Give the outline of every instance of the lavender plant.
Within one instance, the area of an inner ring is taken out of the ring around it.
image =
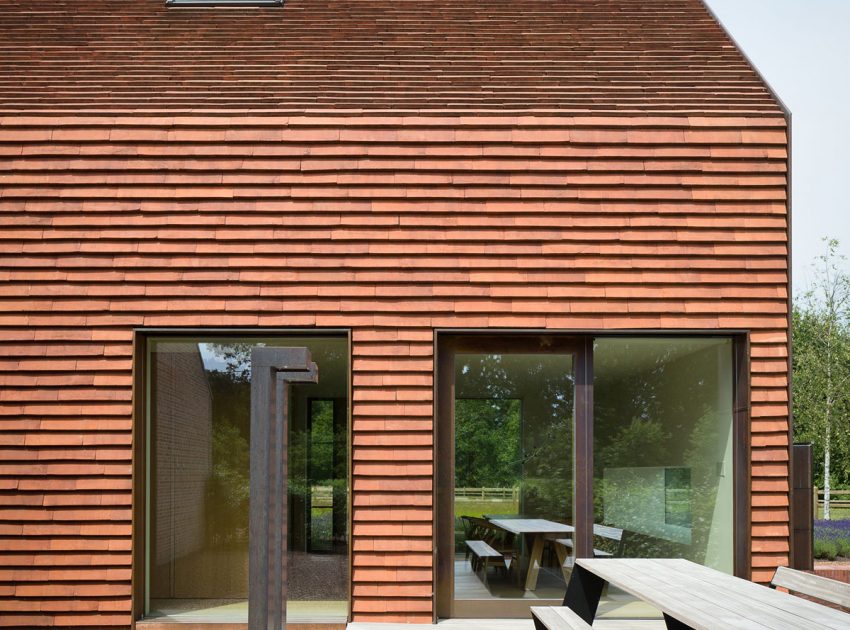
[[[842,520],[814,520],[814,558],[833,560],[837,557],[850,558],[850,519]]]

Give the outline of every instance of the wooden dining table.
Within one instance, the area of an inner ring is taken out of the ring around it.
[[[682,559],[634,559],[614,558],[576,559],[563,604],[591,624],[606,583],[614,586],[662,611],[668,630],[811,630],[815,629],[850,630],[850,615],[843,612]]]
[[[574,534],[574,526],[543,519],[507,518],[496,518],[489,521],[493,525],[513,534],[525,536],[531,539],[531,548],[525,580],[524,588],[531,591],[535,590],[536,586],[546,539],[554,539],[562,536]]]

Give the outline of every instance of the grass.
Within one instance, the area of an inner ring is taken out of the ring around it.
[[[456,517],[465,516],[472,516],[481,517],[485,514],[514,514],[518,513],[518,502],[510,499],[499,500],[465,499],[455,498],[455,513]]]
[[[518,502],[510,499],[500,500],[491,500],[455,498],[455,543],[456,551],[462,551],[464,547],[464,535],[463,528],[460,522],[460,516],[471,516],[482,517],[486,514],[514,514],[518,513]]]
[[[833,505],[831,508],[831,520],[850,520],[850,506],[837,507]],[[819,506],[817,519],[823,519],[823,508]]]

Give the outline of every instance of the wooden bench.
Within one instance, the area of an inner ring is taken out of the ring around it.
[[[574,545],[572,539],[556,539],[555,543],[567,548],[572,549]],[[604,550],[593,548],[594,557],[612,557],[615,555],[612,553]]]
[[[593,549],[594,557],[613,557],[622,555],[625,530],[603,525],[593,524],[593,530],[594,536],[617,542],[617,547],[615,552],[611,552],[595,548]],[[570,551],[574,546],[573,540],[568,538],[559,538],[554,541],[556,545],[555,550],[565,582],[569,580],[569,575],[572,569],[572,557]]]
[[[608,526],[594,524],[593,529],[594,536],[614,541],[617,543],[617,549],[614,553],[607,551],[594,548],[594,557],[612,557],[621,555],[623,544],[624,534],[624,530]],[[574,544],[572,539],[556,539],[555,543],[572,550]]]
[[[536,630],[590,630],[592,627],[568,607],[563,606],[559,607],[531,607],[530,610],[535,626]]]
[[[798,593],[850,609],[850,584],[786,567],[778,567],[771,582],[771,588],[781,587],[793,592]]]
[[[504,567],[505,559],[503,553],[493,548],[483,540],[466,540],[466,544],[473,556],[473,570],[477,571],[478,566],[482,567],[483,571],[483,581],[486,586],[487,582],[487,571],[490,561],[497,559],[501,561],[500,564]]]
[[[627,534],[625,530],[619,528],[603,525],[593,524],[593,532],[594,536],[617,542],[616,549],[613,553],[597,549],[594,549],[594,557],[609,557],[622,555],[622,551]]]

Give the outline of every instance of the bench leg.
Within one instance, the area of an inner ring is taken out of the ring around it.
[[[692,627],[678,620],[671,617],[664,613],[664,618],[667,630],[693,630]]]
[[[576,564],[573,568],[572,574],[568,583],[563,605],[568,607],[587,623],[592,624],[596,613],[603,588],[606,584],[605,580]]]

